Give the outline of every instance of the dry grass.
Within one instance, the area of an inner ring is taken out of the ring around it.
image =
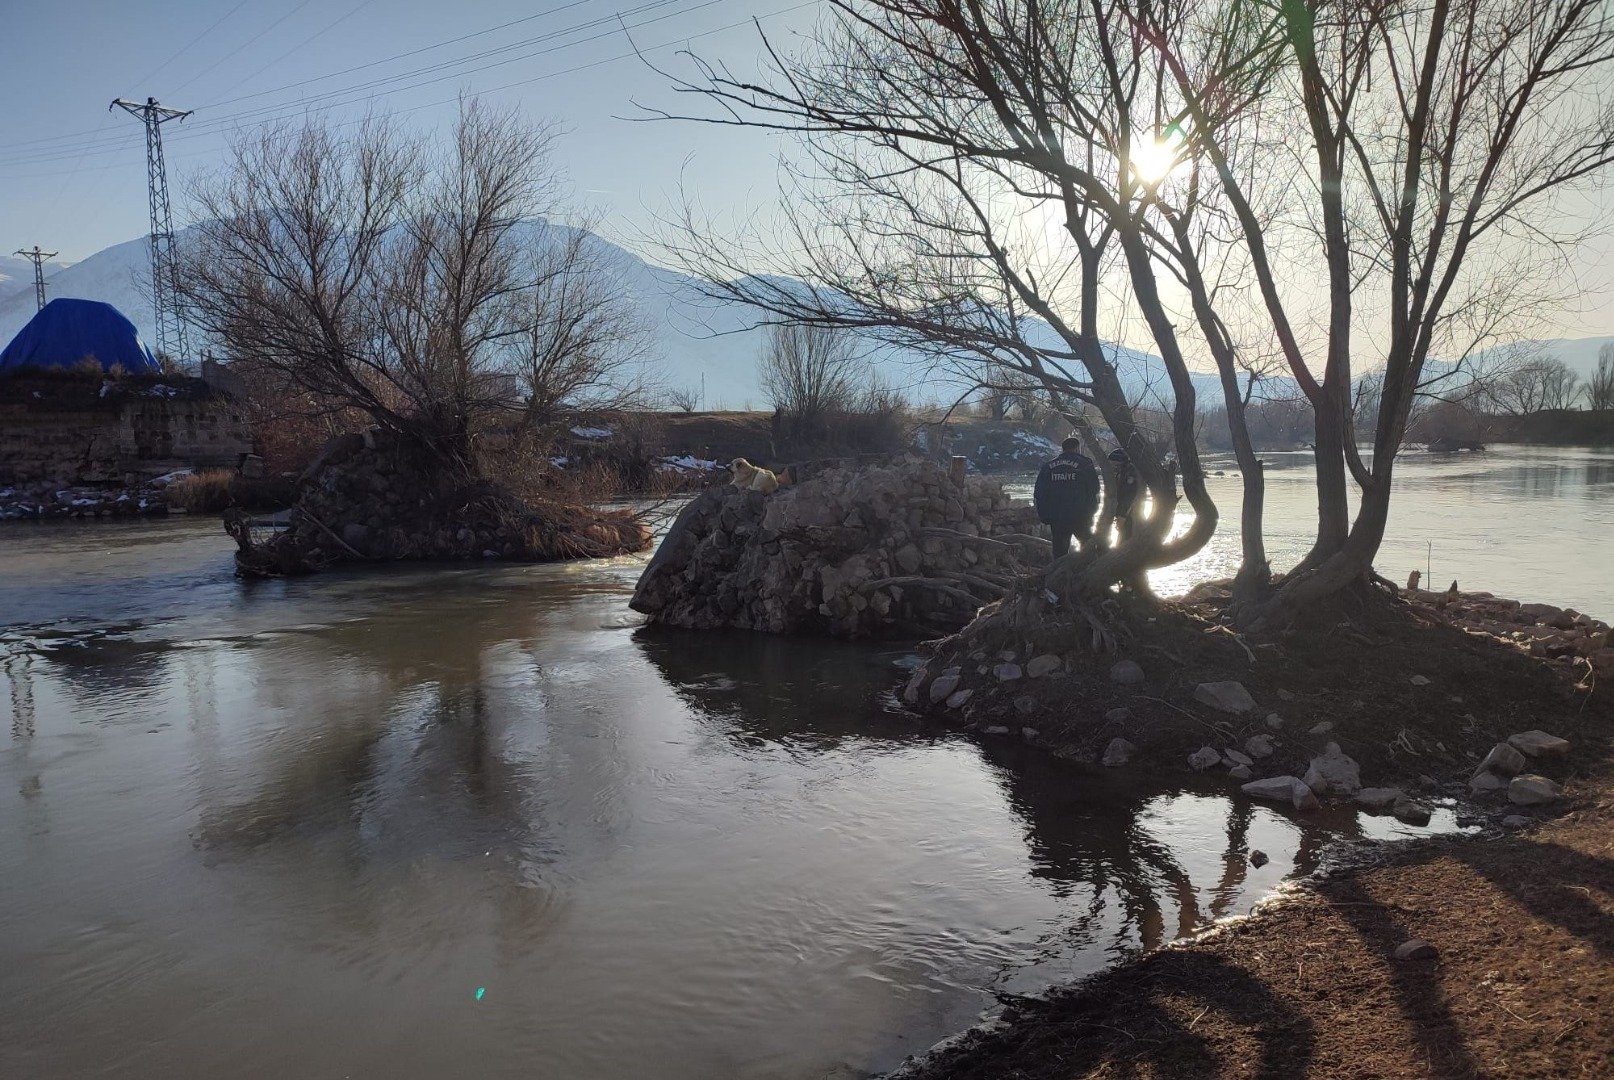
[[[218,513],[235,503],[234,482],[239,474],[230,469],[214,469],[195,473],[172,482],[167,489],[168,502],[171,506],[194,513]]]

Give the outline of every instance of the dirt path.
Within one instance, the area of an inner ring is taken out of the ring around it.
[[[1579,808],[1559,819],[1503,838],[1445,838],[1387,849],[1388,863],[1335,874],[1244,919],[1177,947],[1164,949],[1049,998],[1011,1010],[1005,1028],[970,1036],[924,1065],[901,1073],[905,1078],[940,1078],[1213,1077],[1594,1077],[1614,1074],[1614,780],[1606,777],[1579,786]],[[1434,946],[1433,958],[1397,960],[1394,949],[1414,937]]]

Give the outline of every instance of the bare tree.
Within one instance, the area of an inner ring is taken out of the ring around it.
[[[491,111],[467,101],[445,146],[435,147],[375,119],[347,135],[319,121],[269,127],[238,140],[224,169],[200,182],[193,193],[200,223],[182,256],[181,288],[192,315],[225,355],[279,375],[324,402],[358,410],[380,425],[468,470],[476,427],[485,423],[540,424],[568,404],[607,405],[632,386],[635,328],[603,265],[589,255],[583,234],[543,222],[558,209],[559,177],[550,162],[553,134],[510,113]]]
[[[1586,395],[1589,408],[1595,410],[1614,410],[1614,343],[1603,345],[1600,349],[1597,369],[1586,384]]]
[[[818,428],[829,413],[850,411],[858,401],[863,382],[855,339],[849,333],[831,327],[807,324],[780,324],[771,329],[768,349],[762,361],[761,386],[771,406],[792,416],[806,432]]]
[[[695,413],[701,405],[699,390],[688,387],[668,389],[665,394],[665,400],[671,407],[685,413]]]
[[[1522,416],[1546,410],[1570,409],[1579,395],[1578,379],[1563,361],[1548,357],[1526,355],[1510,359],[1484,375],[1480,383],[1483,400],[1495,410],[1507,415]]]

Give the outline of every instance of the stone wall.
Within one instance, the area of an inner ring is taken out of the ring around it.
[[[252,436],[237,401],[191,380],[123,385],[111,380],[15,377],[6,380],[0,396],[0,485],[124,483],[181,468],[234,467],[242,454],[252,452]]]
[[[959,483],[936,463],[911,458],[878,465],[825,468],[768,496],[726,485],[709,489],[685,507],[642,576],[630,604],[657,623],[692,628],[734,627],[780,633],[804,632],[851,638],[944,632],[965,624],[983,604],[1001,595],[1017,576],[1048,558],[1048,542],[1033,535],[1037,527],[1030,505],[1009,498],[997,481],[972,476]]]

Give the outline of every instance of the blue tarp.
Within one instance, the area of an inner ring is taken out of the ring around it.
[[[125,373],[136,374],[160,371],[160,366],[131,321],[113,306],[103,302],[69,298],[58,298],[49,302],[16,335],[0,354],[0,374],[24,368],[74,368],[86,357],[92,357],[106,371],[119,364]]]

